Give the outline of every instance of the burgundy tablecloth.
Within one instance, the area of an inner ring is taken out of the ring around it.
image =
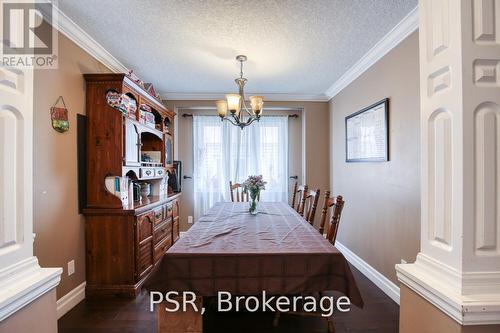
[[[260,202],[258,209],[260,214],[253,216],[248,213],[248,203],[217,203],[207,214],[203,216],[168,250],[159,267],[146,284],[147,289],[165,292],[170,291],[192,291],[201,296],[215,296],[218,291],[228,291],[235,295],[259,295],[264,289],[268,295],[290,295],[332,290],[337,290],[348,296],[354,305],[363,306],[363,301],[349,267],[343,255],[292,209],[286,203],[270,203]]]

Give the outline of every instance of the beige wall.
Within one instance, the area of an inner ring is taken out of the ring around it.
[[[289,139],[290,143],[296,142],[297,137],[302,135],[306,146],[304,162],[306,182],[311,186],[318,187],[324,190],[329,186],[329,120],[328,103],[324,102],[266,102],[264,107],[279,108],[302,109],[299,119],[293,119],[289,122],[300,122],[300,126],[295,126],[296,129],[294,137]],[[183,195],[181,201],[181,230],[188,230],[187,216],[193,215],[193,195],[190,189],[191,180],[183,180]],[[178,129],[177,145],[179,150],[184,152],[188,151],[192,151],[192,133],[185,128],[181,123]],[[214,107],[214,101],[167,101],[167,107],[174,110],[193,107],[197,108],[204,107]],[[183,158],[185,154],[180,154],[176,155],[181,157],[184,161],[183,169],[183,174],[188,175],[192,175],[190,156]],[[184,122],[180,117],[177,122]],[[297,113],[294,110],[290,113]],[[300,146],[299,151],[303,152]]]
[[[1,322],[0,323],[0,333],[57,333],[56,293],[54,288],[38,298],[10,316]]]
[[[35,71],[34,94],[34,230],[35,234],[34,252],[43,267],[63,267],[62,281],[57,288],[58,299],[80,284],[85,281],[85,249],[84,218],[78,213],[76,124],[76,113],[85,114],[85,84],[82,73],[95,73],[108,71],[105,67],[64,36],[59,34],[59,68],[55,70],[39,70]],[[52,129],[50,119],[50,108],[61,94],[69,110],[70,131],[62,134]],[[67,262],[75,259],[75,274],[67,276]]]
[[[418,33],[415,32],[342,91],[330,101],[331,139],[331,182],[334,193],[343,195],[346,201],[339,233],[338,240],[369,264],[394,282],[397,282],[394,265],[404,259],[409,262],[413,262],[419,250],[420,228],[420,181],[419,70]],[[390,161],[378,163],[345,163],[345,117],[386,97],[390,98],[389,124],[390,140]]]

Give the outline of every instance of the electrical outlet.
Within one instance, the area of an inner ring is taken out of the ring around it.
[[[188,224],[193,224],[193,216],[188,216]]]
[[[75,262],[74,260],[70,260],[72,261],[68,262],[67,267],[68,265],[68,276],[69,276],[75,273]]]
[[[403,259],[401,259],[401,264],[407,264],[407,261]]]

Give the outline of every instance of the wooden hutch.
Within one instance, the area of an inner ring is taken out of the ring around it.
[[[173,173],[173,123],[174,113],[124,74],[86,74],[87,148],[87,196],[85,214],[86,220],[86,294],[91,295],[116,294],[130,296],[135,296],[140,290],[141,286],[168,249],[179,237],[179,193],[172,193],[168,185],[168,176]],[[151,195],[136,201],[129,197],[126,201],[107,186],[123,179],[129,179],[128,186],[148,182],[151,187]],[[107,95],[109,91],[135,100],[137,110],[135,114],[124,114],[108,104]],[[146,107],[154,114],[155,124],[149,126],[140,120],[141,107]],[[152,151],[162,158],[154,163],[143,161],[145,151]]]

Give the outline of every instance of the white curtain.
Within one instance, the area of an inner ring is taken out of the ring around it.
[[[199,116],[193,115],[194,174],[193,172],[194,184],[195,219],[202,215],[216,202],[230,200],[229,181],[242,183],[249,175],[257,175],[262,174],[267,183],[266,188],[261,194],[261,201],[288,201],[288,116],[265,116],[242,130],[226,121],[222,122],[218,116]]]

